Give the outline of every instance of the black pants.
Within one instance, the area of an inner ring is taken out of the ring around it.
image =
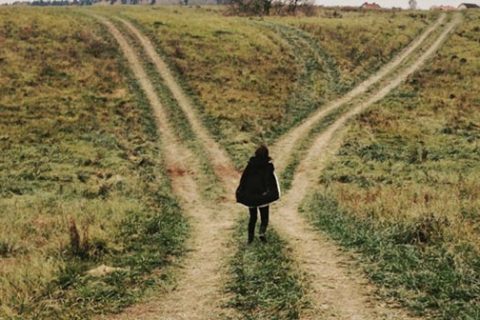
[[[261,217],[260,234],[261,235],[265,235],[266,230],[268,225],[269,217],[269,206],[265,206],[267,207],[256,208],[258,207],[249,208],[250,218],[248,228],[248,239],[251,241],[254,237],[255,227],[257,220],[257,209],[259,209]]]

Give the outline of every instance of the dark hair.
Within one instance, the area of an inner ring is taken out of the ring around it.
[[[262,144],[256,149],[255,154],[256,157],[263,160],[268,161],[270,160],[269,153],[269,151],[266,145]]]

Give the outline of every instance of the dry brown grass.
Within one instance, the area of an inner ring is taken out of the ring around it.
[[[132,93],[134,89],[125,71],[114,41],[102,34],[100,28],[90,28],[91,21],[79,15],[64,9],[0,8],[0,148],[2,150],[0,168],[0,318],[19,316],[23,318],[73,317],[78,311],[86,314],[108,300],[107,295],[119,294],[110,285],[103,293],[90,291],[89,280],[82,273],[99,262],[129,264],[128,259],[112,262],[130,249],[138,232],[142,233],[142,221],[160,215],[168,205],[170,213],[178,210],[169,192],[169,181],[163,174],[162,161],[158,151],[155,128],[146,106]],[[155,244],[155,259],[159,263],[176,245],[172,237],[169,245]],[[128,219],[136,219],[135,230],[127,231]],[[134,296],[128,296],[113,303],[121,306]],[[144,270],[149,270],[148,254],[143,256]],[[81,296],[85,304],[68,304]],[[71,293],[80,287],[84,292]],[[121,284],[123,292],[127,293],[125,284]],[[130,253],[130,260],[135,259],[135,253]],[[173,237],[183,236],[181,231]],[[175,225],[182,226],[180,219]],[[142,252],[141,246],[135,249]]]

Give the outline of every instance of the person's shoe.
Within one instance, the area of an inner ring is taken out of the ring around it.
[[[259,238],[263,243],[266,243],[267,241],[266,236],[264,235],[260,235]]]
[[[252,244],[254,240],[254,238],[249,238],[247,242],[248,245]]]

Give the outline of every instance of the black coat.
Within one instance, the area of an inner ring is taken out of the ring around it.
[[[256,157],[251,157],[249,162],[242,175],[239,186],[236,191],[236,201],[248,207],[258,207],[267,205],[279,199],[280,197],[280,189],[274,170],[273,164],[268,160],[263,160]]]

